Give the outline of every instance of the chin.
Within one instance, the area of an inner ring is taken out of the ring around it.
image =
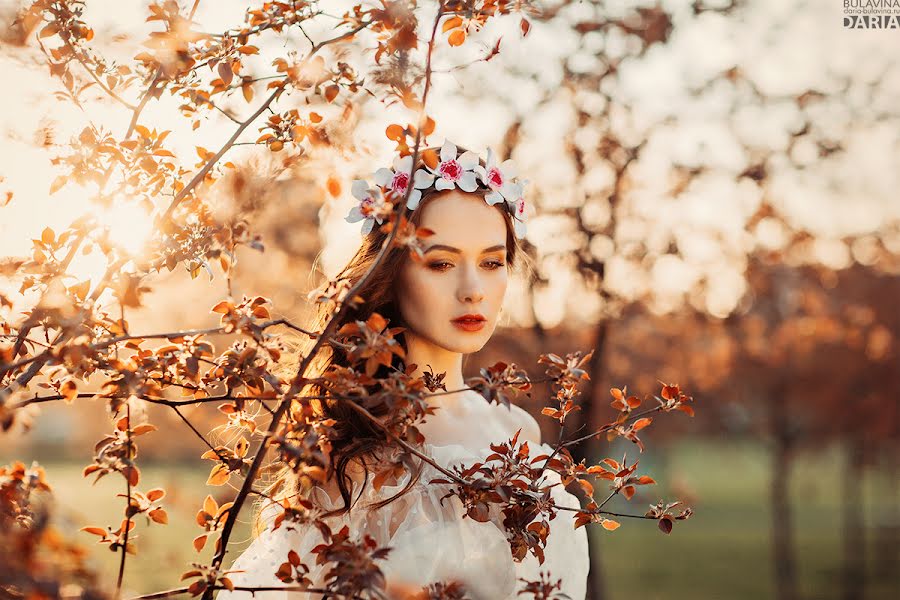
[[[487,340],[483,340],[485,341],[471,342],[464,344],[459,344],[458,348],[453,350],[462,354],[471,354],[480,351],[484,346]]]
[[[493,328],[486,328],[478,332],[464,332],[458,331],[454,328],[450,333],[443,346],[448,350],[463,354],[470,354],[481,350],[493,334]]]

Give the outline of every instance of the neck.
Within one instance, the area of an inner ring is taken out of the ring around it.
[[[445,349],[426,339],[422,338],[407,330],[405,334],[406,348],[406,364],[417,364],[416,370],[412,373],[412,377],[420,377],[429,370],[436,375],[446,373],[443,382],[448,392],[462,389],[465,385],[462,373],[462,362],[463,354]],[[455,406],[464,392],[447,394],[443,393],[429,398],[429,404],[445,407]]]

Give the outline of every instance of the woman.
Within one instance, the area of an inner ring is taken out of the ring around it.
[[[410,221],[435,233],[425,240],[422,260],[415,260],[406,247],[392,248],[358,294],[367,301],[348,313],[343,321],[365,320],[375,311],[406,330],[396,336],[406,355],[395,366],[417,365],[412,377],[444,373],[443,385],[450,393],[431,395],[427,401],[437,409],[417,426],[426,440],[421,450],[445,468],[482,461],[491,453],[490,444],[508,441],[520,430],[518,441],[528,440],[531,456],[553,452],[551,446],[541,443],[538,423],[522,408],[491,403],[465,385],[462,373],[463,356],[480,350],[494,333],[510,274],[521,254],[518,239],[525,235],[524,181],[517,181],[510,160],[497,165],[489,149],[485,161],[447,141],[440,149],[427,149],[415,172],[412,192],[404,209]],[[427,482],[444,475],[425,462],[417,473],[406,473],[374,490],[369,467],[381,454],[384,436],[368,421],[342,402],[313,402],[319,415],[335,419],[335,435],[331,440],[331,467],[327,485],[313,487],[308,498],[327,513],[330,530],[337,532],[346,524],[352,535],[368,534],[391,551],[379,565],[385,576],[389,598],[434,582],[459,581],[474,600],[513,600],[525,582],[540,580],[540,572],[549,572],[551,582],[562,578],[562,591],[573,600],[584,599],[589,563],[586,528],[574,529],[570,512],[562,512],[552,522],[542,565],[530,552],[519,562],[513,559],[498,505],[491,506],[490,520],[483,523],[467,517],[458,497],[447,497],[447,485]],[[230,578],[236,586],[285,586],[274,574],[293,549],[312,570],[307,576],[321,589],[328,565],[316,566],[312,548],[324,542],[318,529],[281,526],[273,530],[270,524],[283,507],[269,502],[258,515],[257,530],[263,530],[232,566]],[[379,169],[374,176],[379,188],[370,189],[363,180],[354,181],[353,192],[360,202],[348,215],[347,222],[364,221],[362,247],[338,277],[354,285],[370,267],[387,236],[378,226],[391,218],[391,205],[380,192],[393,189],[401,199],[407,187],[412,157],[394,160],[393,169]],[[321,598],[321,593],[259,591],[254,598],[286,600]],[[315,376],[342,362],[340,353],[327,353],[312,366]],[[558,506],[579,507],[578,499],[557,485],[550,491]],[[317,326],[320,331],[334,309],[321,303]],[[221,592],[217,599],[251,598],[249,591]],[[278,480],[292,478],[286,466],[269,490],[283,489]],[[559,483],[559,475],[547,469],[546,483]],[[303,394],[321,395],[324,390],[310,386]],[[296,494],[299,487],[295,482],[285,487]]]

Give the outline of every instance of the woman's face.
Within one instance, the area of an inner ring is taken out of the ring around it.
[[[407,257],[400,272],[398,306],[410,333],[447,350],[465,354],[480,350],[493,334],[507,287],[506,243],[507,233],[505,221],[498,209],[489,205],[479,196],[451,190],[435,198],[423,207],[419,226],[432,229],[435,233],[424,241],[425,253],[422,262]],[[480,327],[456,325],[453,320],[465,315],[481,315],[485,320]]]

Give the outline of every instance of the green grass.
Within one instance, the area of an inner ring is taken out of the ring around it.
[[[635,496],[628,511],[625,501],[615,504],[617,512],[642,512],[662,495],[668,502],[677,498],[665,486],[676,473],[696,494],[693,517],[677,523],[668,537],[652,523],[623,518],[622,526],[613,533],[594,528],[592,534],[600,537],[601,557],[609,599],[635,597],[643,600],[726,599],[730,600],[774,598],[769,492],[768,451],[758,444],[721,445],[706,443],[681,444],[668,451],[667,468],[655,461],[650,447],[642,457],[638,472],[650,474],[661,484],[642,502]],[[827,600],[840,598],[841,539],[839,477],[843,456],[833,447],[817,458],[807,454],[800,455],[793,468],[791,495],[794,516],[798,587],[802,598]],[[867,528],[870,579],[866,599],[900,598],[898,579],[877,581],[872,572],[872,528]],[[868,481],[864,491],[867,525],[883,496],[884,482],[875,477]]]
[[[768,503],[769,455],[765,447],[757,443],[691,442],[660,451],[650,446],[639,456],[632,446],[613,446],[606,455],[619,459],[627,448],[629,461],[640,458],[638,474],[649,474],[660,484],[646,487],[629,502],[617,498],[611,509],[637,515],[661,498],[671,502],[679,497],[667,487],[678,482],[693,495],[694,517],[677,523],[671,535],[662,534],[651,520],[619,519],[623,526],[611,533],[595,525],[588,530],[602,540],[596,564],[602,567],[609,600],[636,598],[643,600],[773,599],[770,529],[771,513]],[[209,562],[212,547],[196,554],[190,543],[201,531],[193,519],[207,493],[212,493],[221,501],[234,492],[227,487],[215,488],[205,486],[209,461],[197,461],[190,464],[143,464],[141,491],[163,486],[169,492],[163,503],[169,514],[169,524],[163,527],[140,518],[136,528],[139,556],[129,556],[125,578],[126,596],[179,587],[179,578],[192,561]],[[843,457],[836,447],[816,457],[802,453],[794,465],[791,489],[794,510],[797,565],[800,591],[804,599],[838,600],[840,593],[841,544],[839,478]],[[82,463],[47,461],[43,463],[58,502],[60,529],[94,549],[93,563],[114,585],[119,557],[95,542],[95,537],[77,530],[83,525],[116,526],[121,520],[124,486],[120,476],[111,473],[95,486],[81,476]],[[870,569],[873,514],[882,507],[884,482],[870,476],[864,490]],[[898,582],[869,578],[868,600],[898,598]],[[245,510],[234,533],[234,557],[250,543],[249,513]],[[598,486],[598,497],[605,488]]]

